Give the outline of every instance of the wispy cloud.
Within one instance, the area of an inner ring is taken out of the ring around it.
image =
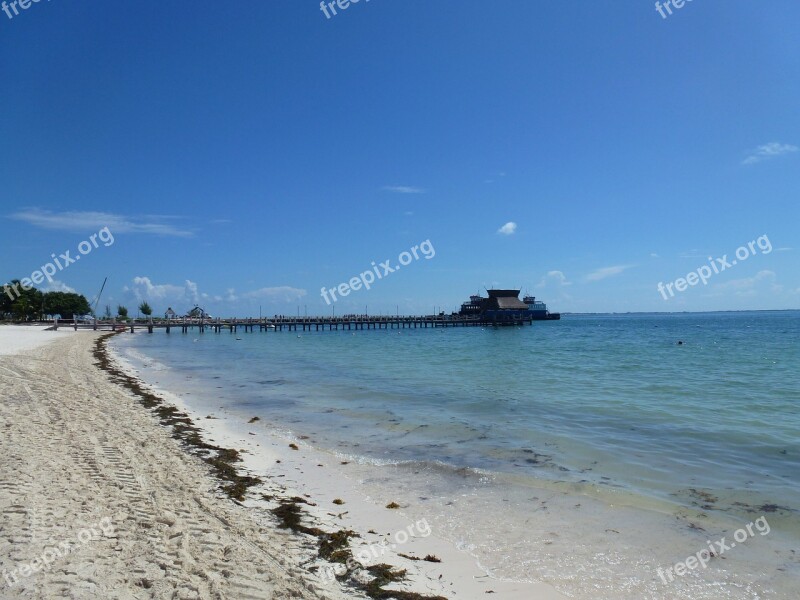
[[[777,282],[777,277],[774,271],[767,270],[762,270],[752,277],[737,279],[718,284],[714,286],[714,291],[717,293],[733,294],[739,296],[751,297],[756,296],[760,293],[779,294],[783,291],[784,287]]]
[[[548,287],[548,284],[558,286],[567,286],[572,285],[563,272],[558,270],[552,270],[547,273],[540,281],[537,286],[537,288],[544,288]]]
[[[307,295],[307,291],[303,289],[295,288],[288,286],[280,286],[276,287],[266,287],[243,294],[242,298],[253,299],[260,299],[281,300],[287,302],[298,300]]]
[[[773,158],[787,154],[797,152],[800,148],[794,145],[775,142],[771,142],[758,147],[749,154],[741,163],[745,165],[749,165],[761,162]]]
[[[382,189],[389,192],[405,194],[422,194],[426,192],[426,190],[417,187],[409,186],[393,185],[395,186],[384,186]]]
[[[516,232],[517,228],[517,224],[514,222],[508,222],[497,230],[497,234],[508,235],[512,235]]]
[[[483,183],[489,184],[494,183],[495,180],[493,179],[487,179],[483,181],[485,182]],[[496,175],[501,178],[502,178],[506,177],[506,173],[504,172],[500,172]]]
[[[617,265],[597,269],[586,276],[586,281],[599,281],[614,276],[618,275],[635,266],[636,265]]]
[[[126,233],[181,237],[190,237],[194,235],[192,231],[165,222],[176,217],[151,215],[140,217],[132,217],[110,213],[93,211],[76,211],[58,212],[33,208],[21,210],[9,215],[10,218],[27,223],[33,226],[45,229],[67,231],[75,233],[82,233],[107,227],[115,234]]]

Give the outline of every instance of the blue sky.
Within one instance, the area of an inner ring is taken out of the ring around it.
[[[663,19],[649,1],[580,2],[363,0],[327,19],[316,1],[111,3],[53,1],[33,4],[10,19],[0,11],[0,148],[0,279],[23,278],[107,226],[115,243],[95,248],[42,287],[75,289],[92,299],[107,275],[110,281],[101,303],[134,305],[145,298],[160,312],[170,305],[183,312],[196,302],[218,316],[303,312],[330,314],[319,288],[330,289],[428,239],[435,252],[336,302],[336,313],[453,310],[466,296],[487,287],[520,287],[546,300],[552,310],[587,312],[800,308],[800,110],[800,3],[788,0],[755,3],[694,0]],[[761,237],[768,236],[772,252],[761,251],[666,300],[658,289]]]

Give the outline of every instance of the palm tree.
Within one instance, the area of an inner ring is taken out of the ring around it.
[[[152,309],[149,304],[145,301],[144,301],[139,305],[138,309],[144,316],[148,317],[152,315]]]
[[[118,305],[118,316],[119,316],[121,320],[127,320],[128,314],[128,310],[125,306]]]

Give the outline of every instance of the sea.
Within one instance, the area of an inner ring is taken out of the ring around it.
[[[500,579],[549,582],[568,597],[600,599],[800,599],[800,311],[763,312],[564,315],[561,320],[522,326],[303,332],[179,332],[116,336],[112,347],[136,366],[144,380],[184,396],[199,407],[220,406],[240,418],[257,416],[281,435],[305,439],[317,448],[360,466],[362,482],[378,497],[383,489],[402,496],[443,537],[472,556],[485,572]],[[700,552],[709,561],[681,574],[666,570]]]

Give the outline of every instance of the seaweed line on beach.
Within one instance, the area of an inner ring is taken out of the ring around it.
[[[233,500],[243,501],[248,489],[263,483],[260,478],[247,475],[241,475],[235,465],[241,461],[240,452],[234,449],[224,448],[205,442],[202,437],[200,428],[196,427],[190,417],[173,406],[167,404],[159,397],[144,387],[140,381],[124,372],[113,364],[109,356],[106,344],[107,340],[118,333],[111,333],[99,337],[95,342],[93,353],[97,366],[107,373],[111,381],[132,392],[143,406],[158,416],[162,425],[172,427],[172,437],[178,440],[193,454],[205,461],[211,468],[213,475],[222,482],[221,490]]]
[[[250,488],[262,484],[263,480],[257,477],[239,474],[236,463],[242,462],[239,451],[210,444],[203,440],[201,431],[187,414],[168,404],[160,397],[149,390],[136,378],[126,373],[115,365],[109,356],[107,341],[121,332],[114,332],[99,337],[95,342],[93,352],[97,367],[104,371],[111,381],[130,391],[139,401],[142,406],[156,415],[164,426],[172,427],[172,437],[178,440],[194,455],[205,461],[211,468],[213,474],[221,483],[221,490],[233,500],[242,502]],[[384,589],[387,585],[403,581],[408,571],[383,564],[359,567],[353,556],[348,540],[359,535],[351,530],[326,532],[319,528],[302,525],[303,518],[308,516],[299,505],[310,503],[300,497],[277,499],[278,507],[270,511],[279,520],[279,527],[314,537],[317,541],[319,558],[332,563],[345,565],[346,571],[337,577],[338,582],[351,586],[375,600],[448,600],[442,596],[426,596],[419,593]],[[365,570],[372,578],[368,583],[354,576]],[[263,495],[264,500],[273,501],[274,497]]]
[[[343,565],[346,571],[336,576],[337,580],[358,590],[375,600],[448,600],[442,596],[428,596],[413,592],[383,589],[389,584],[401,582],[406,579],[407,571],[403,569],[396,569],[390,565],[384,564],[361,566],[352,553],[349,543],[351,538],[359,537],[357,533],[351,530],[341,530],[330,533],[316,527],[311,527],[303,524],[303,518],[307,515],[300,506],[309,502],[299,497],[277,499],[278,506],[271,511],[278,518],[281,528],[289,529],[296,534],[304,534],[316,538],[318,545],[318,557],[329,562]],[[366,582],[357,575],[365,571],[373,578]],[[272,496],[264,496],[264,500],[275,501]]]

